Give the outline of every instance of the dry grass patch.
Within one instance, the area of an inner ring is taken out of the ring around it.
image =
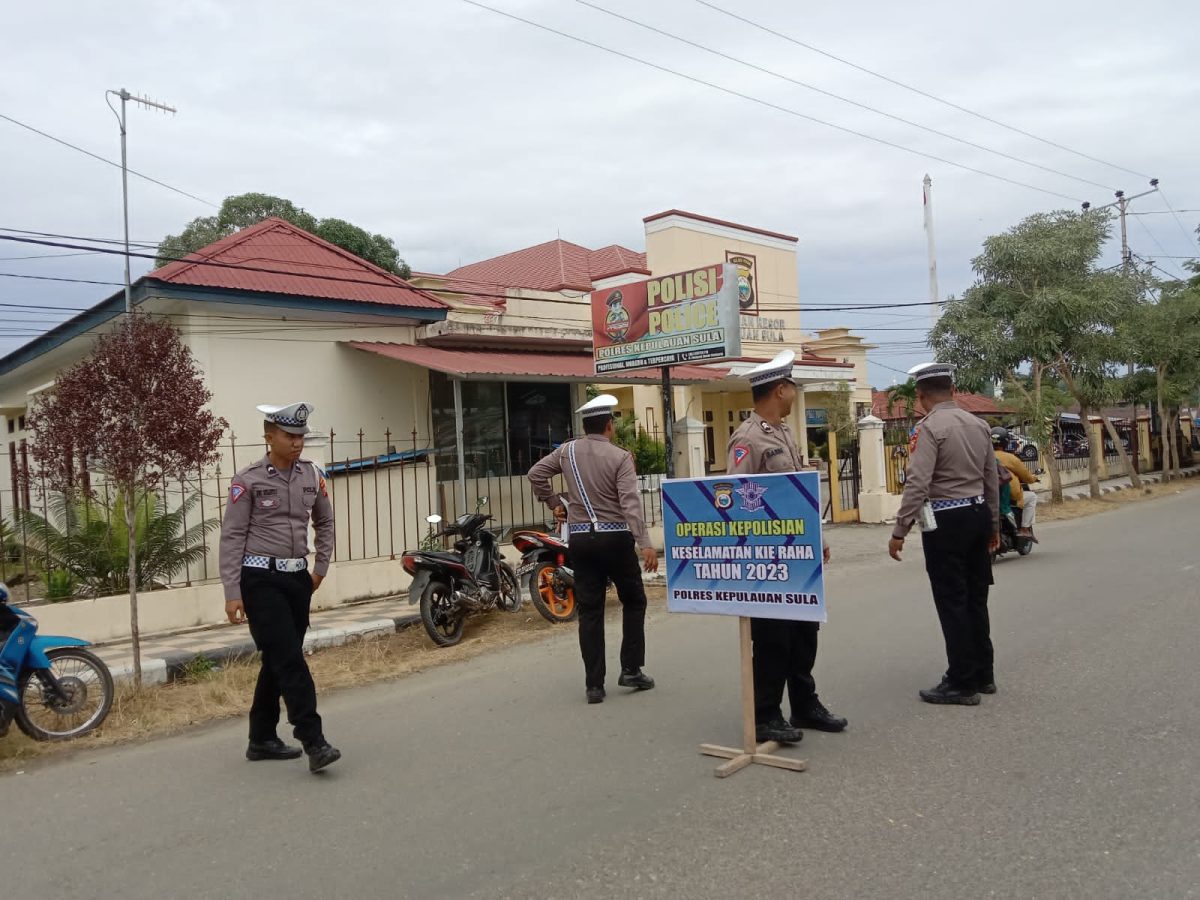
[[[1037,514],[1039,522],[1069,520],[1109,511],[1133,503],[1193,490],[1200,487],[1200,479],[1191,478],[1178,480],[1163,484],[1144,485],[1142,492],[1129,488],[1105,495],[1097,499],[1089,498],[1067,501],[1060,504],[1053,504],[1046,502],[1039,504]]]
[[[247,715],[258,671],[257,659],[249,656],[208,672],[197,666],[195,679],[148,687],[139,692],[120,687],[110,715],[101,730],[77,740],[59,743],[38,743],[28,738],[13,725],[8,736],[0,740],[0,774],[14,771],[36,761],[107,746],[172,735],[201,724]],[[441,665],[469,659],[491,650],[544,640],[555,635],[568,635],[574,640],[575,624],[555,625],[545,620],[526,604],[517,615],[495,612],[469,621],[462,641],[454,647],[436,648],[419,624],[395,634],[353,640],[341,646],[319,649],[309,656],[309,665],[320,693],[400,678]],[[665,608],[665,588],[647,586],[652,610]],[[610,594],[609,616],[619,615],[619,605]]]

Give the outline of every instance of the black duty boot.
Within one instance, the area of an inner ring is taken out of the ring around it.
[[[604,701],[606,694],[605,688],[601,686],[599,687],[590,687],[586,689],[587,704],[598,704]]]
[[[332,764],[341,758],[341,752],[333,747],[323,739],[318,742],[305,746],[304,751],[309,757],[309,766],[310,772],[316,772]]]
[[[993,677],[988,677],[984,678],[980,678],[977,683],[977,689],[980,694],[984,694],[993,695],[997,693],[997,687]]]
[[[250,741],[246,751],[246,758],[251,761],[272,760],[291,760],[300,758],[304,752],[300,747],[288,745],[277,737],[264,741]]]
[[[829,732],[842,732],[847,726],[849,721],[845,718],[834,716],[819,700],[815,700],[803,714],[793,714],[789,722],[798,728],[807,728]]]
[[[932,704],[973,706],[980,704],[980,696],[975,688],[960,688],[952,686],[947,680],[943,679],[938,685],[930,689],[923,689],[919,691],[919,696],[924,701]]]
[[[632,687],[638,690],[647,690],[652,689],[655,685],[654,680],[639,669],[628,670],[623,669],[618,679],[618,685],[624,687]]]
[[[760,743],[771,741],[788,744],[801,741],[804,733],[798,728],[790,724],[781,716],[765,723],[759,723],[756,727],[756,740]]]

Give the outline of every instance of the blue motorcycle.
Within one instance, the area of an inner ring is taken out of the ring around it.
[[[37,635],[38,622],[25,610],[8,606],[9,594],[7,587],[0,582],[0,737],[4,737],[13,718],[21,730],[36,741],[55,741],[76,738],[97,728],[108,715],[114,699],[114,685],[111,673],[104,662],[84,647],[89,643],[78,638]]]

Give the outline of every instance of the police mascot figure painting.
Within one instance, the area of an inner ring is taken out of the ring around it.
[[[334,515],[323,472],[316,464],[302,457],[312,405],[302,402],[283,406],[263,405],[256,407],[263,416],[267,455],[238,472],[232,480],[220,540],[220,570],[225,592],[227,617],[232,624],[247,622],[256,646],[261,653],[261,667],[249,716],[249,742],[245,756],[252,761],[297,759],[306,753],[310,770],[316,772],[339,760],[341,753],[327,742],[317,707],[316,689],[303,652],[303,639],[309,624],[311,597],[327,574],[334,545]],[[281,697],[300,747],[287,745],[277,736]],[[316,532],[315,564],[309,569],[308,531],[310,520]]]

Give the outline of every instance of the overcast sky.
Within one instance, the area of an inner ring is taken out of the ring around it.
[[[617,242],[643,250],[642,216],[674,207],[799,235],[801,303],[922,301],[929,297],[920,179],[933,177],[942,296],[965,289],[981,240],[1033,212],[1109,202],[1115,187],[1138,193],[1148,180],[989,124],[734,20],[691,0],[594,0],[607,8],[740,59],[967,140],[1098,184],[1081,183],[896,122],[623,22],[572,0],[489,0],[490,5],[778,106],[1065,196],[1057,197],[872,142],[565,39],[457,0],[324,2],[32,3],[7,3],[0,40],[0,112],[113,160],[119,159],[118,131],[103,91],[121,86],[177,105],[175,118],[129,107],[129,166],[216,204],[227,195],[256,190],[287,197],[319,216],[338,216],[392,237],[413,269],[436,272],[559,236],[591,247]],[[846,59],[1092,157],[1161,179],[1164,198],[1177,210],[1199,210],[1200,5],[1152,0],[1136,4],[1071,0],[1010,3],[998,14],[957,2],[824,4],[713,0],[717,5]],[[109,239],[121,236],[120,171],[0,119],[0,226]],[[881,387],[919,360],[929,313],[921,309],[804,314],[805,328],[849,323],[874,342],[872,381]],[[1129,227],[1132,249],[1174,272],[1172,257],[1197,251],[1158,195],[1135,202]],[[0,272],[121,282],[121,257],[88,255],[19,260],[10,257],[54,252],[0,240]],[[131,236],[150,242],[212,208],[132,177]],[[79,307],[98,301],[117,288],[2,277],[0,302]],[[25,342],[14,322],[58,319],[0,313],[0,353]],[[1200,211],[1180,214],[1189,231],[1200,221]]]

